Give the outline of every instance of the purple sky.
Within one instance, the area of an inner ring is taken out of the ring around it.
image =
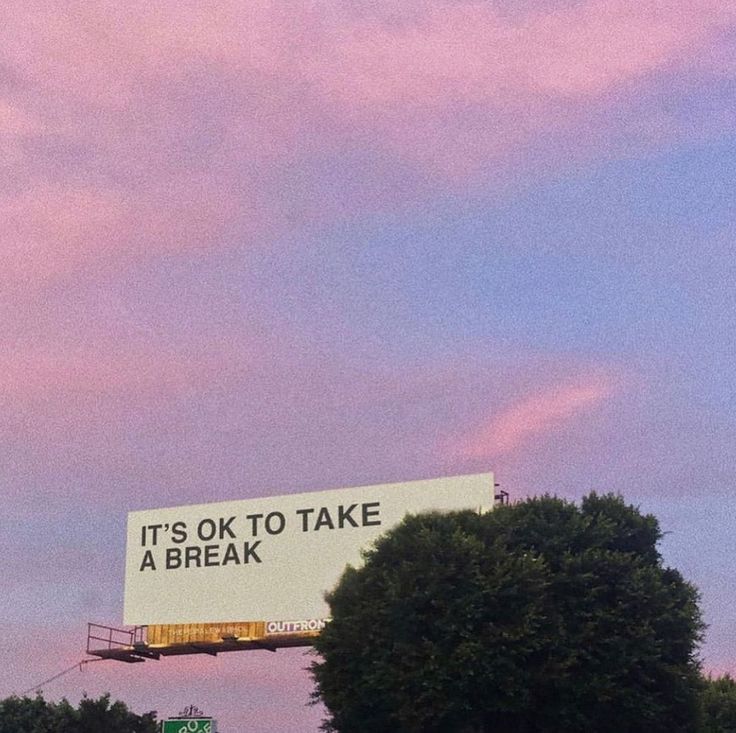
[[[736,253],[733,240],[736,177],[736,4],[728,0],[607,0],[391,2],[147,2],[6,0],[0,9],[0,484],[0,548],[5,559],[0,597],[0,697],[22,690],[81,658],[87,620],[121,623],[125,514],[132,509],[492,470],[514,498],[549,491],[575,500],[591,489],[616,491],[662,520],[664,557],[700,587],[709,630],[703,652],[705,670],[736,672],[736,610],[732,601],[736,468]],[[268,733],[316,732],[321,710],[305,706],[311,686],[301,651],[198,657],[137,665],[99,663],[46,687],[48,698],[109,691],[140,712],[154,708],[165,716],[193,703],[220,717],[224,729]]]

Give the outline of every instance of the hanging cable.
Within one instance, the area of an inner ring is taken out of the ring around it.
[[[38,692],[45,685],[77,669],[81,672],[84,666],[90,663],[96,662],[107,661],[104,659],[83,659],[68,668],[45,680],[29,688],[20,694],[25,697],[29,693],[34,691]]]

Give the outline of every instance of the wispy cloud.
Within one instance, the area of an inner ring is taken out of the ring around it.
[[[552,434],[564,427],[566,423],[584,415],[597,407],[614,393],[613,384],[601,378],[570,383],[558,384],[541,389],[492,415],[484,425],[461,440],[458,451],[463,456],[473,458],[493,458],[511,453],[535,440],[544,440],[546,435]]]

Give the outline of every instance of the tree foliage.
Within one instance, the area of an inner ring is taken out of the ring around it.
[[[702,700],[702,712],[703,718],[702,733],[736,733],[736,681],[728,675],[716,678],[706,678],[703,683]]]
[[[348,568],[328,599],[333,619],[315,643],[321,659],[312,665],[316,697],[324,702],[331,716],[322,726],[326,731],[389,733],[578,733],[688,732],[697,730],[699,667],[695,652],[702,630],[696,592],[676,570],[664,567],[656,545],[662,536],[656,518],[625,504],[619,496],[590,494],[579,506],[553,497],[535,498],[482,515],[469,512],[412,516],[378,540],[360,569]]]
[[[40,695],[34,698],[13,696],[0,701],[0,733],[156,733],[158,729],[154,712],[138,716],[131,712],[123,702],[117,701],[111,703],[109,693],[96,699],[85,697],[81,700],[79,706],[75,708],[65,699],[58,703],[48,702]]]

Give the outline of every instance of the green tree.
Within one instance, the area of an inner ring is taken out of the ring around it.
[[[156,733],[158,729],[154,713],[148,713],[140,716],[131,712],[124,703],[118,701],[111,703],[109,693],[97,699],[84,697],[76,709],[66,700],[56,703],[48,702],[40,695],[34,698],[12,696],[0,702],[0,733]]]
[[[702,728],[702,733],[736,733],[736,682],[728,675],[716,678],[708,678],[704,680],[701,698],[703,719]]]
[[[553,497],[535,498],[482,515],[471,512],[413,515],[381,538],[365,555],[363,568],[348,568],[328,599],[333,619],[314,644],[322,659],[312,664],[316,698],[324,702],[331,716],[323,725],[324,731],[390,733],[585,733],[696,732],[700,667],[695,654],[702,630],[696,592],[676,570],[664,567],[656,546],[662,536],[656,519],[626,505],[620,497],[590,495],[579,506]]]

